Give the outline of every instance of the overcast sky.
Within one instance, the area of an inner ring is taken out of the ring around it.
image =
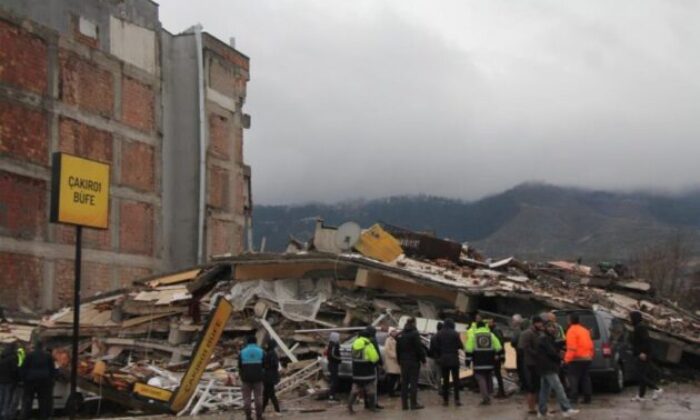
[[[252,128],[245,133],[245,159],[253,168],[253,197],[257,204],[323,201],[422,193],[472,199],[530,180],[603,189],[656,189],[675,190],[700,185],[700,2],[628,0],[534,1],[292,0],[160,0],[163,26],[176,33],[201,22],[206,31],[224,40],[235,37],[237,48],[252,59],[246,111],[252,116]]]

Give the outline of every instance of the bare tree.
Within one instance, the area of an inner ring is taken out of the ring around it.
[[[638,277],[647,281],[661,294],[671,298],[679,297],[687,287],[685,283],[688,278],[685,272],[691,257],[691,244],[686,234],[679,229],[667,239],[648,246],[641,250],[630,259]]]

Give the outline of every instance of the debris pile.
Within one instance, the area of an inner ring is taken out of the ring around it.
[[[318,395],[326,390],[323,356],[330,331],[339,331],[344,342],[368,324],[379,327],[399,326],[402,317],[415,316],[431,320],[447,317],[464,322],[470,312],[480,311],[501,320],[517,312],[527,315],[548,309],[599,308],[627,320],[629,310],[640,310],[649,324],[654,338],[665,345],[662,361],[678,363],[685,357],[700,357],[700,318],[672,303],[654,297],[647,283],[630,277],[620,267],[603,271],[572,262],[529,263],[512,258],[493,261],[462,244],[394,227],[375,225],[356,238],[346,237],[334,242],[332,228],[320,224],[310,244],[294,241],[287,254],[252,254],[218,259],[211,264],[177,273],[140,280],[130,289],[109,293],[81,303],[81,347],[79,372],[81,388],[135,409],[188,414],[231,409],[243,406],[236,371],[238,352],[248,334],[256,334],[259,343],[268,338],[276,341],[284,369],[278,392],[282,397]],[[73,314],[68,307],[42,319],[37,333],[50,342],[61,368],[67,366]],[[201,375],[188,376],[219,304],[224,300],[232,307],[211,350],[200,363]],[[175,395],[184,385],[183,376],[194,382],[192,394],[183,407],[174,406]]]

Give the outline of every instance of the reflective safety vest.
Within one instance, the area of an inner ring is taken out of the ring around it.
[[[501,352],[502,346],[499,339],[492,333],[488,327],[485,326],[480,328],[475,328],[469,336],[465,347],[465,351],[467,358],[467,364],[473,363],[474,370],[487,370],[495,368],[495,357],[497,353]]]
[[[379,360],[379,354],[370,340],[365,337],[357,337],[352,344],[352,356],[353,380],[360,382],[365,381],[369,382],[376,379],[376,369],[375,365]]]
[[[18,366],[18,367],[22,367],[26,358],[26,353],[24,348],[23,347],[19,347],[17,350]]]

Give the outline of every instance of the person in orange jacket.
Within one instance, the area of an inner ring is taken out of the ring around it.
[[[589,371],[594,353],[594,345],[592,340],[590,331],[581,325],[578,313],[573,313],[569,314],[569,326],[566,335],[566,351],[564,359],[567,366],[567,370],[570,389],[570,401],[575,404],[578,402],[578,397],[580,390],[583,394],[584,398],[583,402],[587,404],[591,402],[592,388],[591,380]]]

